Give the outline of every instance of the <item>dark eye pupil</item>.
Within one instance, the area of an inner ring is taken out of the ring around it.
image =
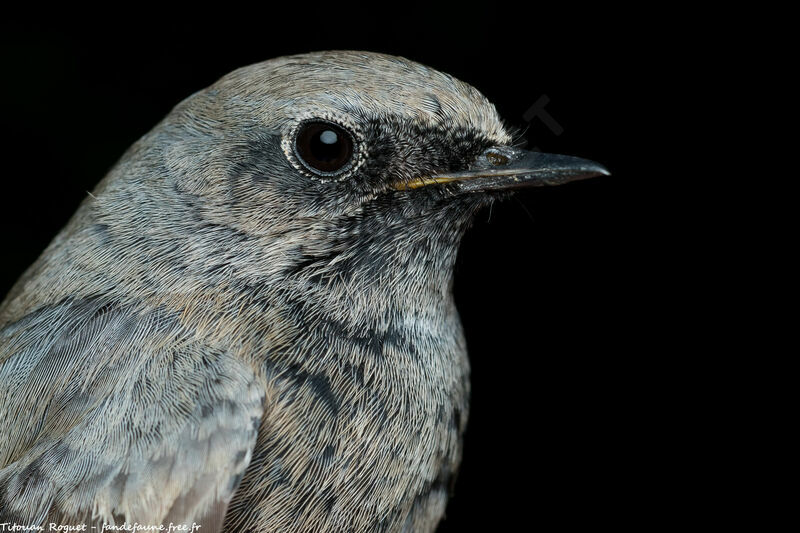
[[[344,130],[332,124],[323,122],[313,122],[302,125],[296,140],[296,148],[297,154],[302,161],[310,170],[327,174],[335,173],[345,167],[350,160],[353,152],[353,144],[351,136]]]

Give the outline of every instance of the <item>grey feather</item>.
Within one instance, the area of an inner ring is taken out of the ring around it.
[[[231,482],[245,472],[256,440],[257,423],[263,414],[263,390],[252,371],[228,354],[206,347],[179,325],[177,315],[162,310],[142,311],[120,308],[97,299],[65,302],[41,309],[2,330],[0,341],[3,355],[0,378],[4,385],[0,411],[3,420],[22,422],[8,424],[5,438],[0,441],[0,499],[4,504],[3,510],[22,524],[111,522],[120,517],[128,522],[157,523],[169,518],[178,524],[199,516],[217,502],[227,504],[237,486]]]

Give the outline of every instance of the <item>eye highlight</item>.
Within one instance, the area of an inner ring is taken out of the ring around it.
[[[297,157],[300,161],[309,171],[326,176],[337,175],[348,168],[354,153],[354,144],[352,135],[340,126],[329,122],[321,121],[310,121],[301,125],[296,134],[294,150]]]

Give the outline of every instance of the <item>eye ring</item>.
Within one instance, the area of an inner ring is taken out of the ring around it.
[[[330,177],[339,176],[351,169],[356,158],[357,144],[352,134],[344,127],[331,121],[315,119],[302,122],[296,130],[293,141],[293,151],[296,158],[306,170],[317,176]]]

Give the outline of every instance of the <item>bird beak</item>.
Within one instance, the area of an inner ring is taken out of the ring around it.
[[[395,184],[397,190],[408,190],[436,184],[450,183],[459,192],[502,190],[538,186],[555,185],[602,175],[610,175],[609,171],[601,165],[592,161],[575,157],[534,152],[506,146],[497,146],[486,149],[466,171],[434,174]]]

